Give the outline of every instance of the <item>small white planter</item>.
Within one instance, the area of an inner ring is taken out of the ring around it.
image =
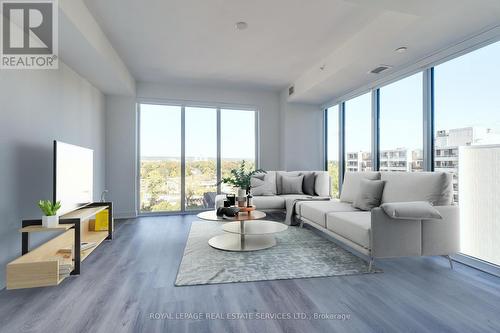
[[[245,197],[246,197],[246,189],[240,188],[238,188],[238,197],[242,198]]]
[[[59,216],[42,216],[42,226],[48,228],[55,227],[58,225],[59,221]]]

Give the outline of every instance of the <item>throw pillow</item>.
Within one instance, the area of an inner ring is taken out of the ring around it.
[[[269,182],[265,181],[265,177],[260,178],[256,177],[252,177],[250,181],[251,185],[251,191],[252,195],[257,196],[270,196],[274,195],[273,188],[273,184]]]
[[[416,202],[403,202],[385,203],[380,206],[389,217],[396,219],[408,219],[412,220],[435,219],[442,219],[442,217],[438,210],[433,207],[429,202],[423,201],[418,201]]]
[[[316,195],[315,190],[315,186],[316,174],[313,172],[308,172],[299,174],[304,176],[303,181],[303,193],[309,195],[313,196]]]
[[[380,173],[378,172],[366,171],[368,172],[346,172],[344,178],[342,189],[340,196],[340,202],[347,202],[352,203],[357,196],[358,195],[357,191],[359,188],[361,179],[380,180]]]
[[[282,179],[282,189],[281,193],[284,194],[303,194],[303,189],[302,191],[304,175],[299,175],[301,176],[283,176]]]
[[[379,206],[381,201],[383,191],[385,182],[380,180],[375,180],[361,179],[360,182],[358,193],[352,205],[354,207],[365,211],[369,211],[374,208]]]

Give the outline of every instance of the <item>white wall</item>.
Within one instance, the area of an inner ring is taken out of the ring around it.
[[[288,90],[282,92],[280,99],[281,129],[280,134],[282,139],[281,154],[281,168],[287,170],[324,170],[324,140],[323,111],[319,105],[314,105],[295,103],[288,103],[287,98]]]
[[[113,96],[106,96],[106,149],[107,153],[106,168],[106,186],[109,192],[108,199],[114,203],[114,216],[118,218],[123,217],[132,217],[137,215],[136,204],[136,101],[135,97]]]
[[[167,102],[184,101],[245,106],[255,107],[260,112],[260,136],[261,142],[260,157],[261,167],[270,170],[280,169],[280,104],[278,92],[260,90],[242,89],[231,87],[219,87],[181,84],[171,85],[148,83],[137,83],[137,98],[142,100],[159,101]],[[107,96],[106,100],[107,116],[107,148],[109,152],[107,162],[107,187],[110,191],[109,198],[115,205],[115,213],[117,217],[128,217],[136,215],[136,148],[135,144],[136,116],[136,107],[134,98],[118,96]]]
[[[18,231],[22,218],[40,218],[41,214],[36,204],[39,199],[52,199],[52,145],[54,139],[94,149],[94,198],[98,199],[105,183],[105,117],[104,96],[89,83],[64,64],[60,63],[60,70],[5,70],[0,73],[0,123],[2,127],[0,133],[0,255],[0,288],[5,285],[5,264],[21,254],[21,236]],[[32,236],[32,247],[41,241],[41,237],[53,237],[45,234]]]

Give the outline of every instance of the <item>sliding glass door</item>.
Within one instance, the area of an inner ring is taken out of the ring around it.
[[[217,110],[213,108],[203,108],[185,107],[185,182],[186,186],[185,195],[185,204],[186,210],[209,208],[213,207],[213,198],[217,191]]]
[[[181,210],[181,107],[176,106],[141,104],[140,121],[140,208],[141,212],[176,211]]]
[[[221,171],[222,177],[226,177],[230,176],[230,170],[238,168],[241,162],[245,161],[247,167],[254,170],[256,166],[256,148],[255,133],[256,129],[255,122],[255,112],[251,111],[228,109],[221,109]],[[231,192],[232,188],[226,184],[221,184],[221,192]]]
[[[145,104],[139,104],[139,166],[140,170],[139,191],[139,208],[141,213],[164,212],[176,212],[209,209],[214,207],[217,185],[220,175],[227,176],[230,170],[237,167],[244,159],[248,168],[255,168],[257,163],[256,135],[257,131],[257,112],[250,110],[228,109],[201,107]],[[233,190],[222,185],[222,193]]]

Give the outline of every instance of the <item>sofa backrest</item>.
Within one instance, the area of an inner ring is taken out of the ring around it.
[[[362,179],[376,180],[380,180],[380,172],[372,171],[368,171],[364,172],[345,172],[344,180],[340,197],[340,202],[345,202],[352,203],[355,199],[358,193],[360,187],[360,183]]]
[[[270,182],[273,184],[274,194],[281,194],[282,182],[282,176],[297,176],[301,174],[309,173],[313,172],[315,175],[315,191],[317,195],[322,196],[330,196],[330,179],[329,175],[327,171],[266,171],[265,180]]]
[[[384,191],[382,197],[382,203],[393,202],[427,201],[436,206],[444,206],[451,205],[453,201],[453,191],[452,174],[444,172],[381,172],[381,180],[385,181]]]

